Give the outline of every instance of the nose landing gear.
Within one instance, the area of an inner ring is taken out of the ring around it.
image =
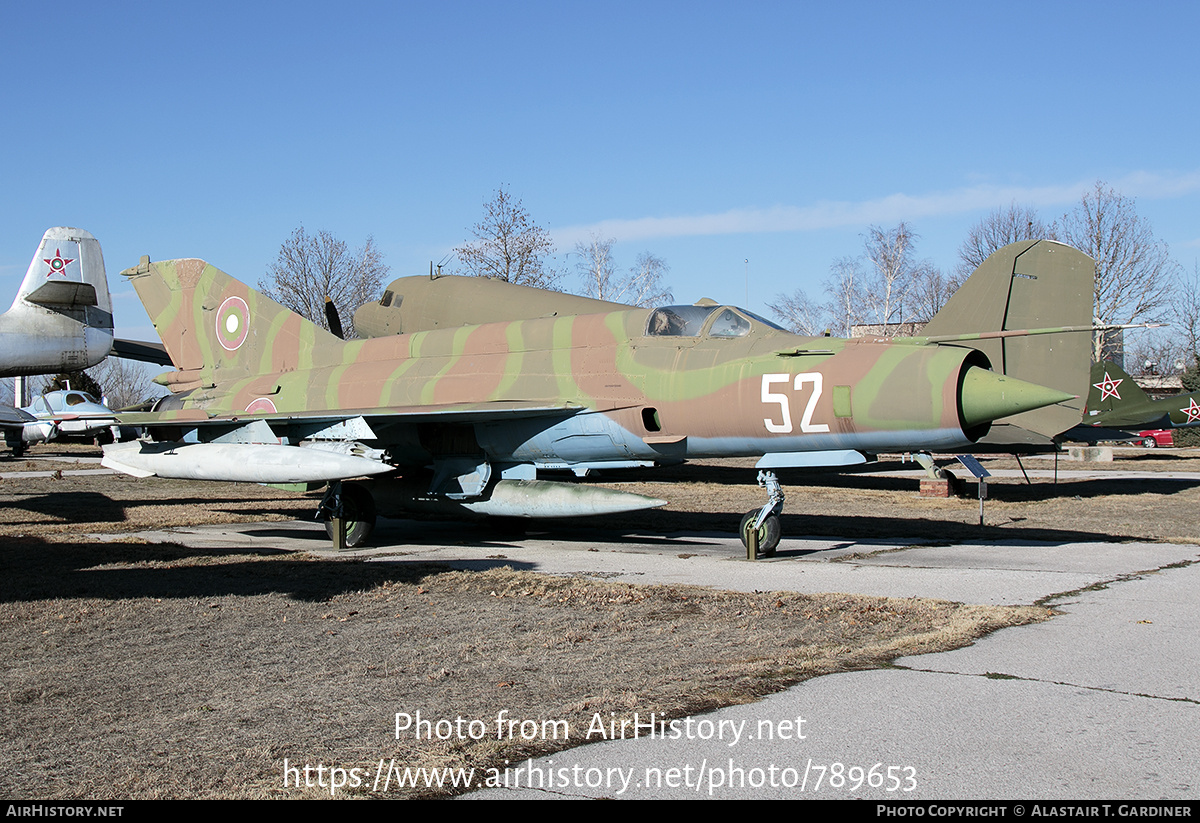
[[[781,537],[781,529],[780,516],[785,498],[776,475],[773,471],[759,470],[757,481],[760,486],[766,488],[769,496],[768,502],[761,508],[746,513],[742,519],[739,532],[743,544],[749,551],[752,543],[756,543],[756,557],[769,557],[774,555]]]

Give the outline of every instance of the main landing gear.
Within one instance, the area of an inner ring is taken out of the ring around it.
[[[753,537],[757,537],[757,557],[769,557],[774,555],[781,537],[781,529],[780,516],[785,498],[778,480],[774,472],[760,470],[757,479],[760,486],[766,488],[769,496],[768,502],[761,508],[746,513],[742,519],[739,532],[742,541],[746,549],[750,548]]]

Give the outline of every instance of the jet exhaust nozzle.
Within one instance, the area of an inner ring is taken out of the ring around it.
[[[964,432],[1009,416],[1074,399],[1074,395],[1004,375],[976,366],[969,366],[963,374],[959,395],[960,415]]]

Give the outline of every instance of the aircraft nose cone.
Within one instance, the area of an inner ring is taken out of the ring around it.
[[[977,366],[970,366],[964,376],[960,394],[960,412],[965,430],[1002,418],[1073,399],[1074,395],[993,372]]]

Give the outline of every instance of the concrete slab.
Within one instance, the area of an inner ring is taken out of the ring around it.
[[[634,582],[662,582],[690,584],[745,591],[788,590],[805,592],[834,591],[898,597],[924,597],[979,604],[1017,605],[1033,603],[1052,594],[1085,588],[1129,574],[1197,558],[1200,547],[1150,543],[976,543],[924,545],[901,541],[819,539],[783,540],[777,558],[748,562],[738,538],[722,534],[637,535],[596,532],[500,535],[482,525],[383,520],[374,538],[379,547],[347,555],[445,563],[464,568],[481,568],[501,564],[554,574],[582,574]],[[299,522],[200,526],[139,533],[148,540],[233,549],[253,547],[330,552],[322,524]]]
[[[487,789],[469,797],[535,797],[947,799],[1194,799],[1200,791],[1200,774],[1194,766],[1200,756],[1200,658],[1194,642],[1198,620],[1191,606],[1200,590],[1200,567],[1186,564],[1063,597],[1064,614],[1047,623],[1002,630],[963,650],[900,659],[895,668],[820,677],[749,706],[734,707],[702,716],[715,729],[743,729],[742,739],[635,739],[590,745],[514,767],[505,778],[524,787]],[[769,731],[787,726],[804,730],[804,739],[767,739]],[[564,785],[546,789],[533,781],[558,774]],[[613,767],[625,769],[620,785],[610,782]]]
[[[742,728],[742,739],[698,739],[706,728],[693,724],[693,739],[653,739],[643,738],[593,744],[518,765],[498,777],[512,787],[488,789],[466,796],[477,799],[594,797],[764,799],[1034,799],[1195,798],[1197,790],[1196,706],[1057,684],[901,670],[878,670],[820,677],[755,704],[729,708],[702,717],[714,727]],[[800,719],[805,739],[767,740],[771,730]]]

